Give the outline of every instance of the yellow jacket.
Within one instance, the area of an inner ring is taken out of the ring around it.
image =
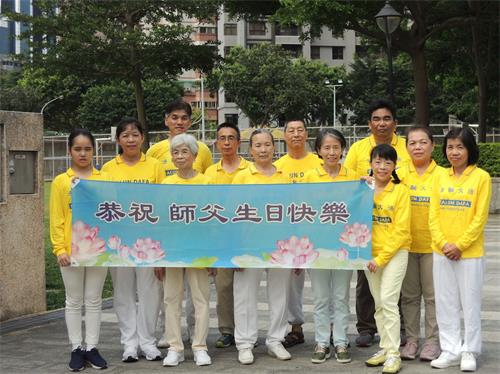
[[[153,158],[142,154],[139,162],[132,166],[127,165],[123,160],[119,154],[113,159],[103,165],[102,170],[103,171],[109,174],[113,181],[121,182],[140,183],[160,183],[164,178],[163,170],[161,168],[159,161]]]
[[[350,148],[344,162],[344,166],[355,171],[360,176],[364,176],[369,175],[370,169],[370,155],[371,151],[377,144],[373,135],[354,143]],[[398,156],[397,163],[398,168],[407,162],[411,162],[406,148],[405,139],[394,134],[392,139],[391,144],[396,150]]]
[[[411,224],[410,201],[408,190],[404,185],[390,182],[380,194],[374,196],[372,237],[372,254],[374,259],[378,266],[385,266],[399,250],[409,250],[411,243],[410,228]]]
[[[433,187],[434,179],[438,177],[440,173],[444,172],[444,168],[437,165],[433,159],[426,171],[420,176],[416,171],[412,161],[406,164],[398,170],[398,174],[403,184],[408,187],[411,201],[411,232],[412,240],[410,252],[417,253],[432,253],[431,240],[431,236],[429,228],[429,212],[431,196]]]
[[[286,176],[281,169],[277,168],[276,172],[271,176],[267,176],[262,174],[258,171],[253,163],[249,163],[251,164],[245,169],[239,172],[234,178],[232,184],[281,184],[290,183],[289,179]]]
[[[167,139],[154,144],[154,145],[149,148],[146,154],[147,156],[152,157],[160,161],[161,167],[164,172],[162,180],[166,176],[173,175],[177,170],[172,160],[170,149],[170,141]],[[200,173],[204,173],[209,166],[213,164],[212,155],[208,147],[205,143],[198,141],[198,153],[193,165],[193,168]]]
[[[306,172],[313,169],[321,166],[323,162],[317,155],[312,153],[308,153],[304,158],[300,159],[293,159],[287,154],[283,156],[279,159],[274,162],[274,165],[284,173],[290,181],[294,183],[298,183],[302,182]]]
[[[446,169],[434,182],[429,217],[429,223],[432,239],[432,249],[442,255],[442,248],[447,243],[454,243],[462,252],[462,258],[475,258],[484,256],[484,230],[488,217],[492,186],[489,174],[475,165],[469,165],[458,179],[454,174],[453,168]]]
[[[51,185],[50,202],[50,236],[54,255],[58,256],[64,253],[71,255],[72,220],[71,199],[70,190],[71,192],[71,181],[76,175],[71,167],[66,172],[58,175],[53,181]],[[92,180],[109,180],[109,176],[105,173],[97,170],[94,168],[91,176],[87,179]]]
[[[237,169],[231,173],[227,173],[222,166],[222,160],[208,167],[204,174],[211,179],[211,183],[216,184],[231,184],[235,176],[241,171],[247,168],[250,162],[240,156],[240,163]]]
[[[335,178],[332,178],[325,170],[323,166],[321,166],[307,172],[304,177],[303,182],[308,183],[332,182],[345,181],[351,181],[359,179],[355,172],[343,166],[341,166],[339,173]]]
[[[210,178],[198,172],[195,176],[189,179],[185,179],[180,177],[176,174],[171,175],[163,179],[164,180],[160,183],[163,184],[210,184]]]

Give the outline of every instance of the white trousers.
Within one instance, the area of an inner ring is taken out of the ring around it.
[[[288,317],[288,322],[293,325],[301,325],[304,323],[303,302],[303,292],[305,279],[305,275],[306,271],[304,269],[297,275],[292,270],[289,283],[288,292],[288,302],[287,309]]]
[[[453,261],[440,254],[434,253],[433,262],[433,270],[436,306],[436,318],[438,323],[440,344],[442,350],[457,356],[464,352],[481,353],[482,340],[481,335],[481,295],[485,265],[484,257],[465,259]],[[464,332],[463,343],[461,336],[461,311],[463,311],[464,325]]]
[[[62,277],[65,287],[66,300],[65,303],[65,317],[69,339],[73,346],[77,346],[82,345],[83,341],[82,336],[82,305],[85,305],[85,342],[89,345],[98,345],[101,319],[102,295],[102,291],[107,272],[107,267],[67,267],[60,267]]]
[[[235,338],[237,349],[253,348],[258,338],[258,319],[257,296],[263,271],[267,272],[267,289],[270,318],[270,323],[266,339],[266,345],[270,346],[280,343],[284,338],[287,328],[287,290],[291,271],[288,269],[245,269],[242,271],[235,271],[233,292],[234,300]]]
[[[110,271],[112,276],[114,289],[114,306],[118,319],[121,336],[121,343],[127,348],[148,347],[155,346],[156,342],[155,335],[155,329],[160,307],[160,300],[161,293],[160,282],[154,275],[153,268],[147,267],[134,267],[124,268],[111,268]],[[137,306],[136,299],[138,300]]]

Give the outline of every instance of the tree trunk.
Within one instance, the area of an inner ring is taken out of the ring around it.
[[[479,138],[479,142],[486,142],[487,124],[487,105],[489,97],[488,93],[489,89],[489,81],[488,77],[489,65],[489,60],[488,58],[491,54],[491,50],[488,50],[493,47],[490,38],[491,38],[490,27],[495,27],[495,25],[489,25],[485,26],[478,22],[472,25],[472,47],[473,57],[478,86],[478,123],[479,127],[478,132]],[[474,6],[473,9],[479,21],[481,19],[480,8],[475,4],[471,5],[469,2],[470,7]],[[487,32],[486,39],[488,40],[484,40],[484,36]],[[483,50],[486,46],[487,51]],[[481,28],[483,28],[483,32],[481,32]]]
[[[144,142],[142,147],[145,153],[149,147],[149,133],[146,118],[145,108],[144,91],[142,86],[142,82],[140,72],[136,71],[133,78],[133,82],[136,102],[136,107],[138,119],[142,125],[144,130]]]
[[[429,106],[428,83],[428,79],[426,65],[426,61],[423,47],[418,49],[418,47],[414,49],[410,53],[412,60],[415,91],[415,124],[425,126],[429,126],[430,118]]]

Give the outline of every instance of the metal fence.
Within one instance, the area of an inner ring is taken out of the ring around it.
[[[70,166],[70,159],[67,144],[67,135],[61,135],[57,136],[44,136],[44,181],[50,181],[59,174],[67,170]],[[108,161],[114,158],[118,150],[116,143],[111,134],[93,134],[96,140],[94,160],[94,164],[98,168]],[[369,129],[368,125],[351,125],[347,126],[341,126],[341,130],[346,138],[348,148],[355,142],[366,137],[369,133]],[[276,128],[270,129],[275,137],[276,149],[276,157],[279,158],[286,152],[286,148],[283,137],[283,133],[281,129]],[[205,142],[212,152],[214,161],[220,160],[220,155],[215,146],[216,130],[207,130],[205,133]],[[447,124],[431,124],[430,127],[437,143],[441,142],[451,125]],[[248,138],[250,131],[246,130],[242,130],[242,139],[239,153],[245,157],[249,156],[248,147]],[[308,126],[308,147],[311,151],[314,146],[314,140],[321,127],[314,127]],[[167,131],[154,131],[149,133],[150,137],[150,145],[167,138]],[[500,141],[500,131],[497,130],[487,135],[488,141]],[[404,134],[406,128],[412,126],[411,124],[399,124],[396,131],[400,135]],[[201,139],[201,129],[187,131],[198,139]],[[478,124],[467,125],[474,131],[477,141],[477,132]]]

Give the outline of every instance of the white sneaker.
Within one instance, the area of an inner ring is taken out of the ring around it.
[[[206,350],[196,350],[198,351],[193,351],[194,359],[195,362],[197,366],[204,366],[211,365],[211,359]]]
[[[122,362],[126,362],[128,363],[133,362],[137,362],[138,360],[138,358],[137,347],[125,347],[124,354],[123,352],[122,358]]]
[[[153,346],[149,346],[141,347],[142,355],[144,357],[149,361],[157,361],[161,360],[162,356],[160,351],[154,346],[152,345]]]
[[[252,364],[254,362],[254,358],[253,353],[251,348],[244,348],[238,351],[238,360],[241,364],[246,365]]]
[[[285,349],[281,343],[277,343],[279,344],[268,345],[268,354],[271,356],[283,361],[292,359],[291,358],[291,354]]]
[[[462,352],[460,366],[461,371],[466,372],[472,372],[476,371],[476,359],[473,353],[471,352]]]
[[[163,334],[159,341],[157,343],[157,347],[160,348],[169,348],[170,346],[165,335]]]
[[[163,366],[176,366],[181,362],[185,360],[183,351],[182,353],[180,353],[169,349],[167,355],[164,359],[163,362]]]
[[[442,352],[438,358],[434,360],[431,361],[431,367],[436,368],[442,369],[447,368],[453,366],[458,366],[460,363],[460,358],[448,352]]]

